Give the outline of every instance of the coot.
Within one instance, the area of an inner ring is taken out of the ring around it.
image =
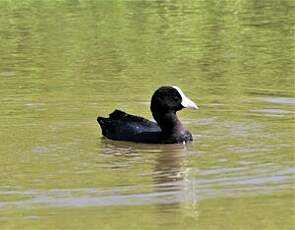
[[[109,139],[127,141],[150,143],[179,143],[188,142],[193,140],[191,133],[184,128],[175,113],[183,108],[199,109],[198,107],[194,102],[187,98],[179,87],[175,86],[162,86],[154,92],[151,100],[151,104],[150,108],[153,116],[156,122],[148,120],[142,117],[131,115],[119,110],[116,110],[109,115],[109,118],[98,117],[97,120],[101,128],[103,135]]]

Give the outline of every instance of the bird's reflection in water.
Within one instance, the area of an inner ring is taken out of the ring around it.
[[[158,215],[165,215],[166,212],[173,213],[178,213],[181,208],[182,202],[188,197],[185,197],[187,193],[187,188],[186,184],[188,169],[186,164],[187,160],[186,160],[190,150],[191,145],[177,145],[167,145],[161,146],[161,153],[158,154],[156,162],[154,169],[153,182],[154,180],[154,191],[162,195],[161,196],[162,202],[157,204]]]
[[[144,144],[128,142],[113,141],[103,138],[101,140],[102,147],[101,149],[103,154],[114,156],[109,163],[112,169],[125,169],[133,175],[137,173],[136,177],[148,177],[148,180],[141,180],[144,181],[149,181],[153,182],[148,184],[144,183],[135,185],[138,187],[132,189],[132,193],[138,194],[138,189],[140,186],[140,195],[152,197],[149,201],[157,206],[158,211],[162,213],[169,212],[174,212],[182,208],[189,209],[189,212],[194,216],[197,208],[196,203],[196,190],[192,185],[187,164],[187,157],[191,151],[192,146],[189,143],[188,145],[176,144],[163,145],[159,144]],[[140,162],[140,169],[136,170],[132,167]]]
[[[182,181],[186,168],[184,163],[189,150],[190,145],[174,144],[165,145],[157,144],[145,144],[128,142],[120,141],[112,141],[102,137],[101,142],[102,145],[101,150],[103,154],[112,156],[117,157],[116,159],[112,158],[113,161],[111,163],[112,167],[124,167],[128,163],[139,163],[139,161],[144,164],[152,164],[153,171],[145,172],[141,175],[152,177],[155,187],[161,189],[165,187],[166,191],[171,189],[173,190],[178,189],[172,187],[178,187],[178,181]]]
[[[113,141],[106,138],[101,138],[101,151],[105,156],[109,156],[113,157],[109,159],[109,162],[105,162],[107,168],[116,169],[123,169],[127,167],[131,167],[142,159],[142,155],[138,148],[137,149],[138,144],[130,142],[118,141]]]
[[[157,156],[153,173],[153,180],[156,188],[163,189],[166,191],[173,191],[181,189],[182,183],[184,179],[185,173],[186,171],[185,160],[188,153],[188,147],[190,147],[186,145],[175,144],[171,145],[162,145],[160,148],[160,152]]]

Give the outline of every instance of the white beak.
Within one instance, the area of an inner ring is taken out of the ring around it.
[[[181,105],[186,108],[195,109],[199,109],[199,107],[191,100],[187,97],[185,95],[179,87],[175,86],[172,87],[174,88],[178,91],[182,98],[182,100]]]

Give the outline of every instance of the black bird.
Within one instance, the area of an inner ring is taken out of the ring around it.
[[[193,140],[191,133],[184,128],[178,118],[176,112],[184,108],[198,109],[198,107],[195,103],[185,96],[181,89],[176,86],[163,86],[156,90],[152,96],[150,109],[154,118],[157,123],[138,116],[131,115],[119,110],[116,110],[109,115],[109,118],[98,117],[97,120],[102,130],[102,134],[109,139],[127,141],[150,143],[181,143],[188,142]]]

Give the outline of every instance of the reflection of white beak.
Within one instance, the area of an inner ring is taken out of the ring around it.
[[[186,108],[195,109],[199,109],[199,107],[191,100],[187,97],[185,95],[179,87],[175,86],[172,87],[174,88],[178,91],[182,98],[182,100],[181,105]]]

